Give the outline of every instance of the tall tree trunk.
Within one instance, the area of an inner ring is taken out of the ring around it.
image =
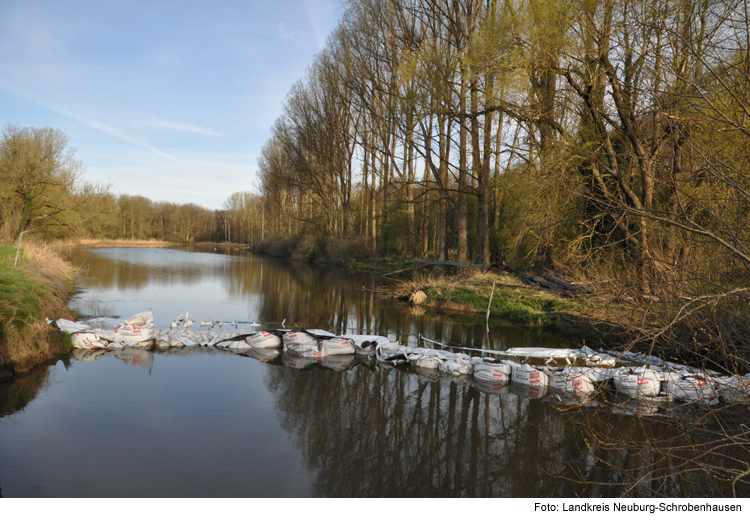
[[[457,232],[458,236],[457,245],[457,261],[468,261],[468,210],[466,181],[467,179],[467,141],[466,110],[467,82],[465,76],[465,71],[462,67],[461,76],[461,83],[459,103],[459,112],[461,115],[458,120],[459,124],[459,154],[458,205]]]
[[[439,149],[440,153],[439,168],[439,176],[442,187],[447,189],[448,159],[449,146],[447,138],[449,121],[444,115],[439,118]],[[439,247],[438,260],[447,260],[447,223],[446,214],[448,206],[446,201],[447,196],[441,196],[439,203]]]
[[[412,257],[415,253],[415,239],[414,216],[414,140],[414,117],[413,110],[409,107],[407,115],[407,128],[406,153],[405,157],[406,161],[405,171],[406,175],[406,190],[407,212],[407,254]]]

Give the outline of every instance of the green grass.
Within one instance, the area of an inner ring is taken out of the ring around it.
[[[24,370],[50,357],[50,331],[44,317],[56,318],[61,315],[70,316],[65,307],[67,292],[70,288],[69,278],[64,275],[69,269],[56,255],[36,256],[34,261],[27,258],[22,247],[17,266],[15,265],[16,247],[0,242],[0,367],[6,367],[18,371]],[[65,352],[64,341],[61,350]]]
[[[448,273],[440,269],[416,270],[408,280],[395,281],[391,288],[390,298],[405,300],[417,289],[427,294],[427,300],[420,305],[434,314],[439,313],[455,321],[470,323],[484,323],[493,283],[496,284],[491,302],[489,324],[493,326],[501,325],[522,326],[568,338],[584,339],[595,345],[616,343],[625,330],[615,322],[619,314],[614,311],[605,314],[605,308],[592,300],[584,298],[565,298],[525,285],[514,276],[489,272],[467,271]]]
[[[350,261],[339,263],[320,258],[314,261],[316,264],[327,265],[335,265],[342,266],[348,269],[365,272],[382,273],[415,267],[421,265],[414,260],[396,259],[397,260],[385,259],[377,259],[361,261]]]
[[[23,331],[25,325],[32,319],[39,319],[41,315],[41,298],[50,292],[47,287],[31,278],[21,267],[24,261],[23,256],[19,257],[19,266],[14,266],[15,254],[15,248],[11,246],[0,244],[0,338],[6,337],[8,330],[7,323],[12,324],[18,331]]]

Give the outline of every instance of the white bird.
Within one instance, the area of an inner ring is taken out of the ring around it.
[[[170,327],[171,329],[175,329],[179,327],[180,323],[183,321],[184,317],[184,315],[180,315],[175,321],[171,322]]]
[[[213,327],[214,323],[210,317],[208,321],[201,321],[200,324],[201,327],[209,327],[209,328]]]
[[[193,321],[189,319],[189,314],[190,313],[186,312],[185,317],[184,328],[188,329],[192,328],[193,324]]]

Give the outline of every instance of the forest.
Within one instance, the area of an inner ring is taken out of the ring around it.
[[[153,200],[139,195],[116,194],[110,186],[88,182],[83,178],[84,168],[75,158],[75,150],[69,146],[70,138],[62,131],[49,128],[24,128],[17,125],[6,125],[0,136],[0,239],[17,239],[23,231],[48,240],[74,238],[160,240],[183,243],[206,241],[251,244],[261,240],[262,214],[260,197],[249,192],[234,192],[219,210],[211,210],[193,203],[181,204]]]
[[[750,188],[747,178],[750,166],[750,25],[747,2],[735,0],[352,0],[328,43],[290,92],[260,157],[259,173],[266,239],[297,239],[296,254],[327,251],[374,257],[405,256],[484,263],[507,262],[527,268],[548,269],[616,292],[621,300],[640,305],[648,338],[724,355],[722,366],[736,367],[737,350],[747,345]]]

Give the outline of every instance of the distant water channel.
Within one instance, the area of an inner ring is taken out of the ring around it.
[[[619,479],[608,465],[631,460],[590,448],[582,427],[550,396],[537,401],[535,393],[509,385],[488,390],[468,381],[364,362],[353,356],[315,363],[283,354],[270,360],[264,352],[240,355],[211,348],[141,351],[84,362],[70,355],[0,385],[0,490],[3,497],[173,497],[295,497],[466,496],[470,497],[617,496],[623,489],[599,483]],[[150,248],[72,249],[70,259],[87,270],[81,280],[82,292],[74,297],[69,307],[87,316],[127,316],[152,307],[158,327],[167,327],[175,317],[189,310],[191,319],[256,322],[275,329],[283,319],[287,327],[323,328],[339,334],[378,333],[417,347],[418,335],[471,347],[552,346],[567,344],[518,328],[495,328],[487,337],[484,326],[452,323],[402,305],[379,301],[374,291],[382,284],[376,276],[300,264],[233,251]],[[624,434],[642,431],[633,415],[602,412],[603,425],[619,426]],[[677,496],[712,493],[710,488],[692,489],[681,484],[666,492]],[[582,475],[589,484],[570,481]]]

